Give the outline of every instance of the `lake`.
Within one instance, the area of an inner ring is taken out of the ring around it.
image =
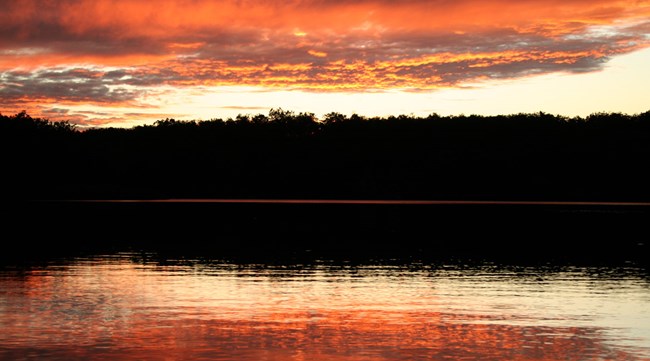
[[[633,261],[647,264],[650,260],[649,244],[650,234],[650,204],[618,202],[433,201],[383,200],[257,200],[167,199],[163,200],[46,201],[0,202],[0,224],[7,234],[17,235],[4,240],[9,249],[0,253],[0,259],[34,258],[35,253],[68,255],[77,252],[96,254],[128,250],[170,251],[173,256],[178,253],[232,255],[240,261],[261,262],[279,258],[313,258],[314,254],[324,259],[381,258],[423,256],[427,258],[484,258],[509,262],[526,259],[538,262],[557,261],[569,264],[585,263],[592,264]]]
[[[173,256],[142,252],[115,253],[52,258],[31,262],[5,262],[0,271],[0,359],[7,360],[334,360],[650,360],[650,277],[647,267],[633,263],[618,265],[521,264],[382,260],[353,261],[316,259],[305,262],[238,262],[220,258]]]
[[[0,360],[430,360],[650,360],[650,253],[648,249],[650,205],[644,203],[419,201],[223,200],[128,200],[120,201],[33,201],[5,202],[0,205],[0,224],[4,232],[0,267]]]

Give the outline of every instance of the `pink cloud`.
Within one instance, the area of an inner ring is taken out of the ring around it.
[[[507,0],[405,1],[371,0],[218,1],[196,0],[190,1],[62,0],[54,2],[19,0],[6,3],[0,17],[0,100],[8,107],[23,103],[48,101],[70,103],[121,104],[138,102],[144,87],[168,86],[245,85],[316,91],[406,89],[419,91],[458,86],[477,81],[520,77],[556,72],[587,72],[600,70],[611,57],[650,46],[650,0],[637,0],[634,6],[623,0]]]

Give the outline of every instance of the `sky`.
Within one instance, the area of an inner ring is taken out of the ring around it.
[[[330,112],[376,116],[407,114],[505,114],[542,111],[570,116],[583,116],[600,111],[636,114],[650,109],[650,0],[176,0],[3,0],[0,23],[0,113],[7,115],[26,110],[30,115],[70,121],[82,127],[127,127],[166,118],[185,119],[229,118],[241,114],[267,113],[270,108],[316,113],[319,117]]]

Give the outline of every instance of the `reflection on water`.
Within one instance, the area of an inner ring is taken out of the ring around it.
[[[127,254],[83,259],[41,267],[1,268],[0,274],[0,360],[42,359],[159,360],[186,359],[237,360],[493,360],[500,359],[523,360],[650,360],[650,284],[645,270],[632,268],[514,268],[490,266],[470,267],[435,265],[394,265],[356,266],[327,263],[298,266],[244,265],[201,261],[152,262]]]

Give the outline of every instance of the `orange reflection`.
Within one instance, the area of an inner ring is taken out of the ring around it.
[[[426,313],[392,312],[361,309],[347,312],[339,311],[311,312],[301,311],[252,316],[250,320],[228,320],[226,315],[214,315],[218,318],[209,320],[197,318],[176,319],[172,317],[160,319],[148,314],[136,313],[121,321],[76,325],[84,330],[83,340],[76,340],[66,333],[72,330],[52,328],[45,324],[29,324],[33,329],[40,331],[39,342],[28,349],[4,346],[5,354],[18,357],[28,352],[56,355],[68,359],[90,358],[111,356],[122,360],[198,358],[233,360],[409,360],[417,359],[523,360],[573,360],[592,359],[615,360],[642,360],[635,355],[608,345],[598,329],[574,327],[530,327],[475,323],[461,322],[447,321],[450,316],[433,312]],[[24,320],[13,319],[13,324],[5,326],[3,332],[17,339],[29,339],[37,336],[28,333],[24,327]],[[47,345],[55,340],[58,346],[47,350]],[[200,309],[183,311],[201,314]],[[477,321],[485,321],[477,316]]]
[[[0,359],[23,359],[26,355],[46,359],[113,359],[128,360],[161,359],[274,360],[417,360],[421,359],[512,360],[524,361],[543,360],[649,360],[610,343],[602,328],[582,326],[537,326],[517,324],[515,315],[504,313],[495,316],[437,311],[434,303],[427,307],[382,307],[374,298],[395,298],[387,294],[361,295],[366,302],[349,308],[332,300],[331,295],[322,294],[307,305],[285,304],[272,295],[283,281],[258,278],[251,284],[237,282],[237,272],[226,271],[220,275],[203,278],[198,270],[185,267],[143,267],[127,264],[103,265],[99,263],[45,271],[32,271],[20,278],[4,277],[0,279],[0,324],[4,330],[0,337]],[[337,285],[337,292],[350,295],[357,284],[344,282]],[[317,278],[301,286],[305,292],[319,287]],[[242,296],[248,303],[232,303],[233,299]],[[217,297],[216,301],[206,302],[203,297]],[[247,293],[261,291],[259,298]],[[380,289],[383,281],[376,279],[375,284]]]

